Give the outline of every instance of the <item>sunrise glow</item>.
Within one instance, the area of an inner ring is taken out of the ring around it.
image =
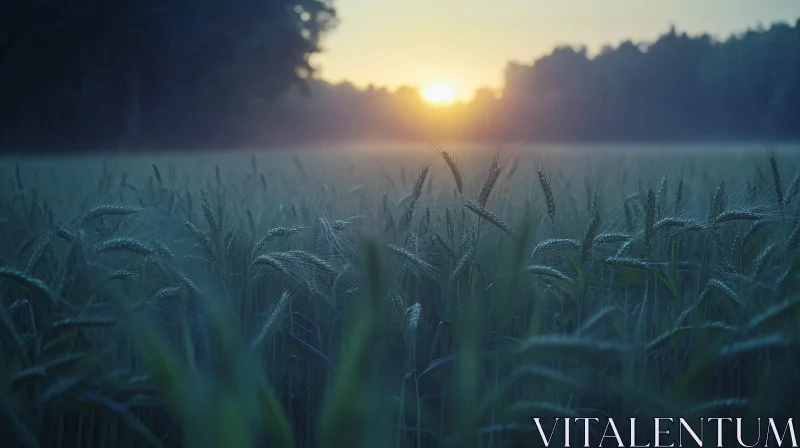
[[[455,88],[452,85],[444,83],[431,85],[423,89],[422,94],[424,100],[430,103],[435,104],[443,105],[452,103],[456,96]]]

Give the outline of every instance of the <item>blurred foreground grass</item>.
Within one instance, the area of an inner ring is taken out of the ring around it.
[[[709,155],[488,153],[440,152],[373,157],[350,154],[273,154],[203,158],[53,160],[49,159],[1,160],[0,171],[0,405],[3,446],[84,447],[286,447],[535,446],[540,439],[530,417],[617,417],[789,417],[798,413],[798,271],[800,267],[800,182],[792,152],[713,153]]]

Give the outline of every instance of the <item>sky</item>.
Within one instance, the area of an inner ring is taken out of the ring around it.
[[[765,26],[777,21],[795,22],[800,16],[800,0],[334,0],[340,23],[322,42],[324,52],[312,60],[321,78],[333,82],[349,81],[362,88],[368,85],[395,88],[404,84],[423,88],[438,83],[451,84],[458,99],[469,100],[478,87],[501,88],[505,65],[512,60],[528,64],[548,53],[557,45],[586,45],[591,55],[607,44],[616,45],[628,38],[638,42],[652,41],[674,24],[677,30],[695,34],[707,33],[719,37],[726,37],[761,24]]]

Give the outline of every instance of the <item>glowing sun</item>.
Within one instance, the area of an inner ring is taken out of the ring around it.
[[[429,86],[423,89],[422,94],[424,100],[430,103],[442,105],[449,104],[453,102],[455,98],[455,89],[452,85],[443,83],[437,83]]]

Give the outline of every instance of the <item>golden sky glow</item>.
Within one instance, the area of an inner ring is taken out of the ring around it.
[[[445,83],[438,83],[422,87],[422,96],[425,101],[434,104],[444,105],[452,103],[456,97],[456,93],[455,89],[452,85]]]
[[[324,53],[315,57],[312,62],[320,68],[321,78],[334,82],[348,80],[361,88],[371,84],[393,88],[403,85],[413,85],[423,89],[446,79],[455,91],[456,100],[469,100],[475,89],[484,86],[496,89],[502,87],[503,71],[509,59],[528,64],[559,44],[586,44],[592,54],[606,44],[617,44],[626,39],[651,40],[669,29],[672,23],[681,31],[725,36],[757,25],[780,21],[794,22],[800,15],[800,0],[481,0],[333,0],[342,23],[323,40]]]

